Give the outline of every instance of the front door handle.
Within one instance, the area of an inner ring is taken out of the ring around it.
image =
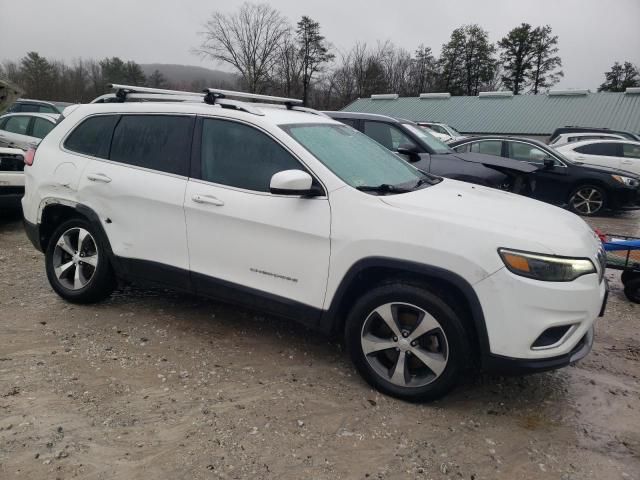
[[[579,160],[581,161],[585,159],[585,157],[580,155],[575,157],[577,159],[575,160]]]
[[[108,183],[112,181],[112,179],[106,175],[101,173],[91,173],[87,175],[87,178],[91,181],[99,182]]]
[[[192,200],[196,203],[204,204],[208,204],[218,206],[223,206],[224,202],[221,200],[213,196],[209,195],[201,195],[197,194],[193,196],[192,195]]]

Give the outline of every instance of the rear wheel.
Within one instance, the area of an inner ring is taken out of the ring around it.
[[[591,216],[601,212],[604,209],[606,201],[606,195],[604,191],[601,187],[590,185],[585,185],[577,188],[571,195],[569,201],[569,207],[571,211],[579,215],[586,216]]]
[[[45,260],[47,276],[52,287],[60,296],[69,301],[77,303],[90,303],[99,301],[109,296],[115,287],[115,278],[112,271],[103,241],[92,225],[84,219],[77,218],[69,220],[58,227],[52,235],[46,251]]]
[[[394,283],[375,288],[357,301],[348,317],[345,335],[350,356],[359,372],[373,387],[387,394],[409,401],[427,401],[436,399],[448,393],[456,384],[464,367],[468,350],[465,331],[461,320],[450,306],[442,299],[421,287],[403,283]]]
[[[633,302],[640,304],[640,274],[636,274],[636,276],[630,279],[625,283],[624,292],[628,299]]]

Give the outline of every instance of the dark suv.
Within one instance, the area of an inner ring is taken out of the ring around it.
[[[375,114],[326,111],[325,114],[362,132],[388,149],[397,153],[422,171],[449,178],[511,191],[515,193],[523,193],[528,182],[528,174],[537,171],[538,167],[503,158],[498,158],[488,155],[473,153],[458,153],[413,122]]]

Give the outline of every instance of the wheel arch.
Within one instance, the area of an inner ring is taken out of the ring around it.
[[[73,218],[80,218],[88,222],[95,228],[101,237],[107,252],[111,265],[118,271],[117,267],[114,263],[114,257],[109,239],[103,226],[99,216],[94,210],[87,206],[76,202],[61,200],[50,199],[43,203],[38,214],[39,232],[39,240],[41,251],[45,251],[52,235],[59,224]]]
[[[470,330],[469,336],[476,354],[483,358],[490,353],[488,336],[483,311],[479,300],[472,286],[458,274],[442,268],[414,262],[383,257],[369,257],[360,260],[350,267],[334,294],[330,306],[321,319],[321,330],[334,335],[341,333],[345,326],[346,315],[355,298],[371,288],[392,281],[404,281],[421,286],[425,286],[452,301],[454,308]]]

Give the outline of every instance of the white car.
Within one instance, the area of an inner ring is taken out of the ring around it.
[[[562,133],[555,138],[553,142],[549,143],[549,146],[554,147],[570,143],[589,140],[627,140],[624,136],[614,133],[582,132],[577,132],[575,133]]]
[[[640,176],[640,142],[636,142],[628,140],[589,140],[566,144],[556,148],[556,150],[572,160],[586,164],[610,167],[628,171]]]
[[[79,105],[25,159],[26,192],[22,202],[26,232],[35,247],[45,252],[45,267],[51,287],[64,299],[81,304],[105,299],[121,281],[150,283],[233,302],[300,321],[319,331],[342,335],[358,371],[376,389],[407,400],[431,400],[451,390],[469,364],[491,371],[529,372],[563,367],[584,357],[591,350],[594,322],[605,305],[604,255],[600,241],[588,224],[572,213],[518,195],[425,174],[358,131],[311,110],[298,107],[301,101],[213,90],[198,102],[132,102]],[[245,97],[285,105],[247,103],[228,99]],[[150,91],[134,87],[116,86],[126,99],[127,91]]]
[[[417,121],[418,125],[426,127],[443,136],[447,137],[446,142],[455,141],[467,138],[467,136],[463,135],[455,129],[449,125],[445,123],[433,122],[418,122]]]
[[[0,116],[0,147],[17,148],[24,150],[37,146],[41,139],[44,138],[55,126],[60,114],[34,113],[11,113]]]
[[[439,140],[444,143],[446,143],[452,140],[452,139],[449,135],[438,132],[425,125],[418,124],[418,126],[427,132],[431,135]]]
[[[0,211],[8,209],[14,209],[20,207],[20,201],[24,193],[24,176],[23,172],[24,164],[24,151],[17,149],[0,147]]]

